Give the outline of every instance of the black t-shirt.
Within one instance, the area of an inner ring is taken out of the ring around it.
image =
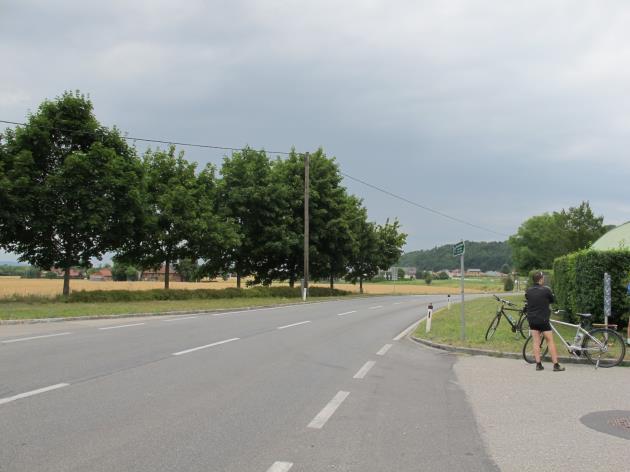
[[[555,303],[555,298],[553,293],[549,287],[536,284],[528,289],[525,295],[527,302],[527,316],[529,320],[540,321],[548,321],[550,318],[550,304]]]

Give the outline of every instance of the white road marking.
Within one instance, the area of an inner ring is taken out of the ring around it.
[[[170,322],[183,320],[190,319],[198,318],[200,316],[189,316],[187,317],[177,318],[161,320],[165,322]]]
[[[10,397],[0,399],[0,405],[8,403],[17,400],[25,398],[50,391],[69,386],[69,384],[65,383],[61,383],[54,385],[50,386],[27,392]]]
[[[309,428],[321,429],[330,418],[345,399],[346,399],[350,392],[343,391],[339,391],[333,398],[308,425]]]
[[[304,322],[300,322],[287,325],[276,328],[280,330],[282,329],[285,329],[291,327],[300,325],[312,322],[310,321],[302,321]]]
[[[63,332],[65,333],[60,333],[45,335],[36,336],[23,338],[13,339],[3,341],[1,342],[6,344],[11,343],[25,341],[36,339],[46,338],[60,336],[72,334],[69,332]]]
[[[383,307],[382,305],[378,305],[378,306],[369,307],[369,309],[372,309],[370,310],[375,309],[381,308]]]
[[[383,346],[376,354],[381,356],[385,355],[392,346],[392,344],[387,344]]]
[[[97,329],[101,330],[106,330],[123,328],[127,327],[131,327],[136,326],[143,325],[146,323],[142,322],[144,323],[138,323],[122,325],[113,326],[107,327],[103,327]]]
[[[178,352],[171,354],[176,356],[181,355],[200,350],[216,346],[234,341],[241,339],[239,338],[233,338],[225,340],[206,345],[197,347],[190,349]]]
[[[337,316],[344,316],[349,314],[356,313],[356,310],[354,310],[352,311],[345,312],[343,313],[337,314]]]
[[[402,302],[397,302],[393,303],[393,305],[398,305],[404,303]]]
[[[276,462],[266,471],[269,472],[287,472],[292,468],[293,464],[294,463],[286,462]]]
[[[361,368],[354,376],[353,378],[356,379],[363,379],[370,369],[375,365],[375,361],[367,361]]]
[[[418,326],[420,322],[424,321],[425,317],[411,325],[394,338],[392,340],[397,341],[401,339],[407,335]]]

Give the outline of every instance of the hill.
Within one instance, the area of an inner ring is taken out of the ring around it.
[[[511,249],[506,242],[483,242],[465,241],[466,246],[465,263],[466,268],[478,268],[484,271],[501,271],[502,267],[506,264],[511,268],[513,263]],[[452,244],[437,247],[427,250],[421,250],[409,252],[402,255],[397,266],[406,267],[415,267],[420,270],[426,270],[437,271],[443,269],[454,269],[459,268],[460,262],[459,257],[452,256]]]

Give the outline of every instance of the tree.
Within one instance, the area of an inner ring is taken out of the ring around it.
[[[405,277],[405,273],[404,269],[400,268],[398,268],[397,273],[397,278],[400,279],[404,279]]]
[[[507,291],[512,291],[514,288],[514,281],[511,276],[508,276],[504,281],[504,291],[509,292]]]
[[[58,267],[64,269],[63,295],[69,295],[69,269],[73,266],[90,267],[92,258],[100,259],[103,253],[117,248],[129,235],[137,220],[139,209],[139,186],[142,170],[134,150],[128,146],[115,128],[110,130],[100,125],[94,115],[91,101],[79,93],[67,92],[53,101],[44,101],[35,114],[29,115],[27,124],[6,132],[6,144],[2,146],[0,171],[2,207],[0,211],[0,246],[9,251],[20,254],[20,259],[42,268]]]
[[[230,158],[225,157],[221,170],[222,178],[218,185],[219,201],[224,214],[235,221],[239,237],[230,251],[230,259],[237,278],[237,287],[241,288],[241,278],[254,274],[256,283],[263,281],[271,283],[267,275],[270,270],[270,261],[275,260],[274,255],[279,251],[278,242],[283,240],[283,221],[288,204],[282,197],[282,193],[279,189],[279,183],[274,181],[272,164],[263,151],[245,149],[241,152],[233,152]]]
[[[199,280],[199,265],[196,260],[188,259],[181,259],[176,265],[177,272],[179,273],[182,278],[182,281],[187,282],[195,282]]]
[[[511,273],[511,269],[508,264],[503,264],[501,267],[500,273],[507,274]]]
[[[367,279],[371,279],[378,274],[381,264],[380,249],[381,245],[377,226],[372,222],[367,222],[367,211],[361,204],[356,207],[356,215],[351,221],[352,229],[354,236],[354,243],[350,255],[347,268],[346,280],[352,283],[359,283],[360,293],[363,293],[363,281]]]
[[[433,277],[432,273],[430,271],[426,271],[424,279],[426,284],[429,285],[432,283]]]
[[[199,175],[196,174],[196,164],[187,162],[182,151],[176,157],[174,145],[167,150],[148,150],[143,157],[145,179],[143,183],[143,212],[141,224],[137,225],[135,235],[120,250],[116,257],[116,261],[135,264],[144,269],[165,266],[165,289],[169,289],[171,265],[182,259],[193,258],[204,258],[204,263],[201,270],[207,274],[217,274],[226,263],[227,257],[227,249],[236,237],[232,221],[221,216],[217,208],[216,183],[213,166],[207,165]]]
[[[604,234],[603,217],[595,217],[591,210],[588,202],[582,202],[579,207],[573,207],[559,212],[547,213],[529,218],[519,228],[516,234],[510,237],[508,242],[512,248],[516,268],[523,272],[539,268],[547,268],[551,267],[555,258],[559,257],[586,247]]]
[[[385,270],[397,261],[398,261],[402,253],[402,248],[405,244],[407,235],[399,231],[400,227],[398,220],[394,220],[391,224],[388,219],[384,225],[378,227],[380,259],[380,269]]]

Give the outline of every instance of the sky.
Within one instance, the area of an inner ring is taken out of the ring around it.
[[[528,217],[588,202],[607,225],[630,221],[630,145],[630,3],[623,1],[555,1],[499,2],[495,0],[403,1],[350,0],[286,1],[111,1],[106,2],[2,0],[0,4],[0,120],[23,121],[45,99],[53,99],[67,90],[78,90],[90,95],[98,121],[107,126],[115,125],[130,136],[233,147],[248,146],[278,151],[312,151],[321,145],[329,156],[335,156],[342,172],[473,225],[456,222],[396,199],[350,179],[343,181],[349,192],[363,198],[371,219],[380,223],[397,217],[408,236],[405,251],[424,249],[464,239],[482,241],[506,240]],[[185,148],[189,160],[220,165],[224,152]],[[1,260],[14,256],[0,253]]]

